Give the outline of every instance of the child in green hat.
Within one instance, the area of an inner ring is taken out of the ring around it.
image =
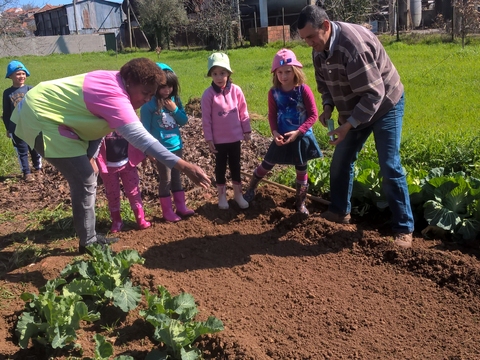
[[[226,196],[226,170],[228,162],[233,185],[234,199],[240,208],[245,209],[249,207],[248,203],[243,197],[241,179],[241,142],[250,140],[251,131],[250,120],[244,95],[240,87],[232,83],[230,77],[232,73],[228,56],[223,53],[213,53],[208,59],[208,71],[207,76],[212,78],[211,86],[204,91],[201,101],[202,115],[202,122],[205,140],[207,141],[210,150],[216,157],[215,172],[218,194],[218,205],[220,209],[228,209],[229,205]]]

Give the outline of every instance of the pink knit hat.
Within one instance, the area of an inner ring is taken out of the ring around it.
[[[302,68],[303,66],[296,58],[296,57],[293,51],[286,49],[280,49],[276,54],[273,60],[271,71],[272,73],[276,71],[279,67],[286,65],[295,66]]]

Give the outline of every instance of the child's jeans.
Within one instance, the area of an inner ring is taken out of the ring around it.
[[[33,165],[36,170],[40,170],[42,168],[42,164],[41,157],[35,149],[31,149],[26,142],[19,138],[13,133],[11,133],[13,145],[17,153],[18,158],[22,173],[24,174],[30,174],[31,172],[29,164],[28,154],[30,153]]]
[[[110,212],[120,211],[121,197],[120,179],[122,181],[124,192],[130,203],[132,210],[142,207],[142,203],[141,194],[139,190],[139,177],[137,168],[128,163],[120,168],[107,167],[109,173],[100,173],[100,177],[102,178]]]

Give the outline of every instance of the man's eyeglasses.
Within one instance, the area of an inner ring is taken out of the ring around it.
[[[280,66],[282,66],[286,64],[288,64],[292,62],[292,58],[289,58],[285,60],[280,60]]]

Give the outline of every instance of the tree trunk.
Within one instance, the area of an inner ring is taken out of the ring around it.
[[[396,0],[389,0],[389,20],[390,34],[393,35],[395,34],[396,26],[396,10],[395,3],[396,5]]]

